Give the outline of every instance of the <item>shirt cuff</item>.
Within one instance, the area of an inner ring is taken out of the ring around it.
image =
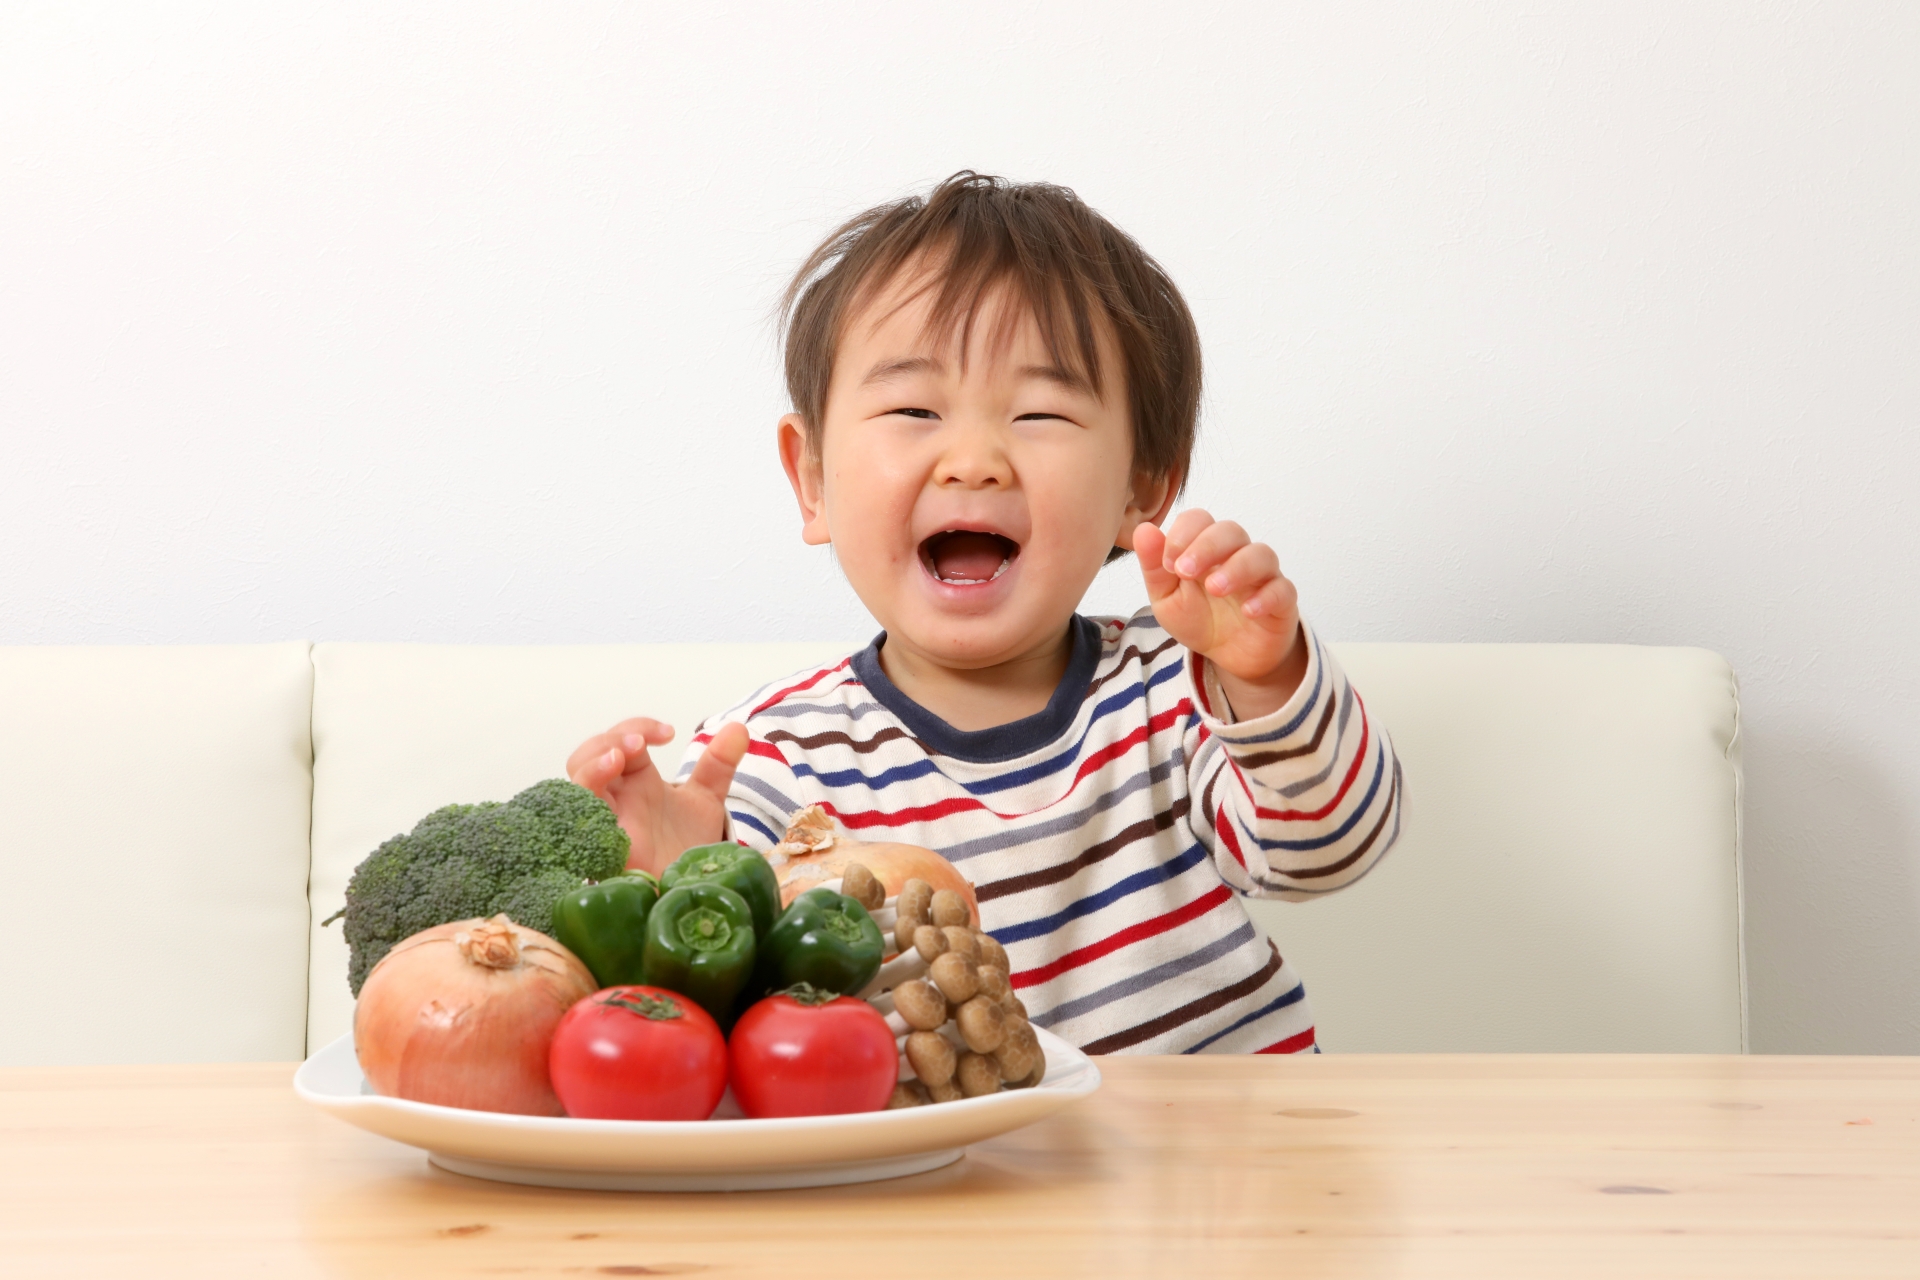
[[[1308,665],[1295,692],[1284,705],[1269,714],[1245,720],[1237,719],[1218,679],[1216,667],[1198,654],[1188,653],[1189,673],[1203,723],[1213,735],[1228,743],[1272,743],[1292,735],[1305,727],[1327,692],[1326,659],[1314,628],[1302,617],[1300,640],[1307,645]]]

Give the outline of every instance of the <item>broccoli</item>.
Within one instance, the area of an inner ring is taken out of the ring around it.
[[[346,906],[325,924],[344,915],[344,934],[351,947],[349,983],[355,998],[373,967],[396,943],[422,930],[453,921],[502,913],[526,927],[550,934],[553,904],[571,887],[621,874],[625,867],[630,840],[604,801],[568,780],[550,779],[533,785],[505,803],[453,804],[427,815],[410,833],[393,836],[360,863],[346,888]]]

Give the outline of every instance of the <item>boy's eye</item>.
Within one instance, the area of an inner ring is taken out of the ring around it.
[[[932,411],[922,408],[898,408],[889,412],[893,414],[930,420],[936,420],[938,415]]]
[[[1020,415],[1014,420],[1018,421],[1037,420],[1055,420],[1062,419],[1063,415],[1054,413],[1037,412]]]

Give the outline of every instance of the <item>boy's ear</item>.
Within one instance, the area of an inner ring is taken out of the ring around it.
[[[1171,510],[1179,489],[1180,472],[1175,470],[1158,476],[1142,470],[1134,474],[1129,502],[1123,514],[1115,545],[1128,551],[1133,551],[1133,531],[1140,523],[1149,522],[1159,525]]]
[[[809,545],[825,545],[831,542],[824,499],[824,478],[821,463],[809,450],[804,422],[798,414],[789,413],[780,418],[777,429],[778,447],[783,467],[793,489],[803,519],[802,540]]]

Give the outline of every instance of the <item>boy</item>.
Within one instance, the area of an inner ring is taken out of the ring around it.
[[[1241,908],[1234,892],[1301,899],[1352,884],[1388,850],[1399,831],[1401,775],[1390,745],[1299,612],[1272,550],[1197,509],[1160,528],[1185,477],[1197,419],[1201,366],[1196,328],[1175,286],[1137,244],[1062,188],[959,173],[926,196],[875,208],[839,228],[804,265],[785,295],[786,376],[795,409],[778,422],[778,447],[811,544],[830,544],[853,588],[884,629],[867,650],[772,685],[701,727],[678,783],[666,784],[647,756],[673,732],[655,720],[632,719],[585,743],[568,761],[570,777],[609,800],[634,840],[633,864],[656,870],[687,847],[728,837],[767,850],[800,808],[819,803],[856,835],[933,847],[976,883],[984,924],[1005,946],[1031,1019],[1090,1052],[1297,1052],[1317,1049],[1302,985]],[[1073,611],[1103,563],[1131,551],[1139,558],[1150,606],[1129,619],[1084,619]]]

